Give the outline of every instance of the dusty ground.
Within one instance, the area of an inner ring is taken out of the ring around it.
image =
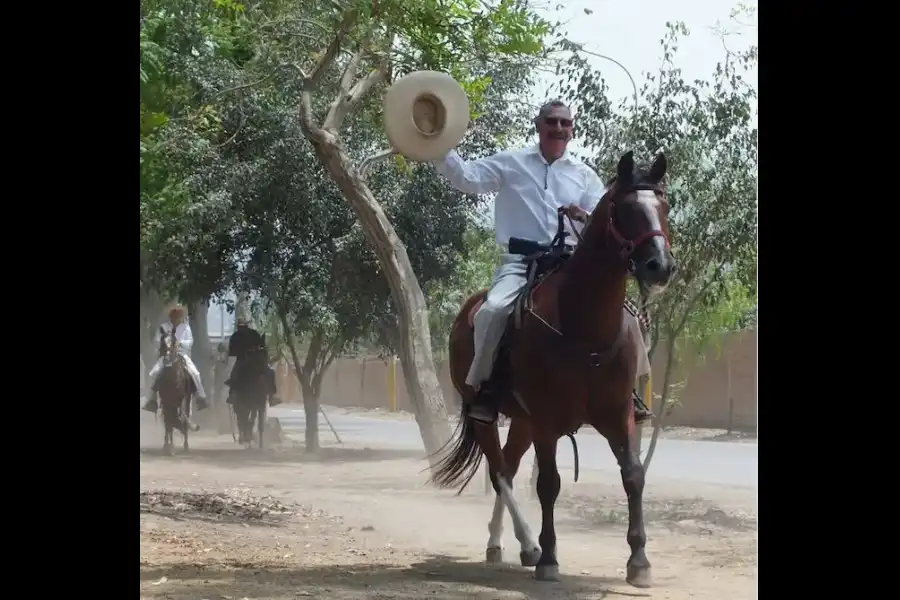
[[[557,513],[562,583],[535,582],[530,570],[518,566],[488,567],[483,562],[492,498],[483,496],[480,478],[461,496],[424,486],[423,461],[408,452],[326,447],[318,457],[303,456],[301,449],[241,450],[228,439],[193,436],[191,454],[165,457],[156,449],[159,435],[142,436],[141,471],[141,598],[191,599],[291,599],[304,597],[339,600],[365,599],[451,600],[647,598],[733,600],[756,599],[756,500],[754,490],[679,485],[650,480],[645,493],[645,513],[648,525],[648,554],[654,566],[655,588],[640,591],[624,584],[626,507],[618,475],[586,471],[577,485],[565,472]],[[526,477],[518,477],[517,494],[533,527],[539,528],[539,508],[524,489]],[[518,546],[507,517],[506,559],[517,562]]]

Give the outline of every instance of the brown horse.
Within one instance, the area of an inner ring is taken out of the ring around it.
[[[577,249],[526,290],[513,316],[494,371],[504,374],[499,385],[493,388],[500,397],[499,409],[511,419],[506,445],[501,449],[497,424],[487,425],[467,417],[467,407],[476,392],[464,382],[474,354],[473,317],[486,292],[477,293],[463,305],[450,334],[451,379],[463,399],[463,414],[449,453],[439,461],[431,481],[442,487],[466,486],[475,474],[484,454],[497,496],[489,528],[488,563],[501,560],[504,505],[510,511],[521,550],[520,561],[524,566],[536,566],[535,577],[540,580],[559,580],[553,509],[561,486],[556,457],[558,439],[587,423],[605,436],[619,464],[628,501],[629,524],[626,538],[630,547],[626,580],[635,587],[651,586],[651,566],[645,554],[646,537],[642,513],[643,471],[634,437],[635,424],[631,390],[636,377],[639,328],[629,327],[623,317],[627,278],[634,275],[645,294],[662,292],[675,268],[668,241],[668,205],[663,182],[666,171],[666,157],[660,153],[649,168],[637,168],[631,151],[620,158],[616,175],[608,184],[608,190],[584,226]],[[533,442],[539,471],[537,489],[542,511],[542,524],[538,547],[512,493],[512,482],[524,454]]]
[[[174,327],[168,336],[161,326],[160,331],[160,355],[163,361],[163,365],[156,382],[164,423],[164,452],[170,455],[174,453],[173,432],[175,428],[183,435],[183,450],[189,451],[188,431],[190,427],[191,396],[193,388],[193,383],[187,371],[184,359],[179,350]]]
[[[264,432],[267,409],[268,393],[265,379],[268,375],[268,353],[265,346],[265,337],[263,337],[263,344],[257,347],[249,348],[239,373],[232,375],[232,388],[234,392],[233,408],[238,426],[239,434],[238,443],[249,449],[252,445],[255,426],[257,430],[259,449],[264,448]]]

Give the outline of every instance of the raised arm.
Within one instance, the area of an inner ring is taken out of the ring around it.
[[[502,152],[480,159],[467,162],[462,159],[455,150],[451,150],[442,160],[433,161],[437,171],[446,177],[454,188],[466,194],[484,194],[498,191],[503,183],[503,164],[508,153]]]

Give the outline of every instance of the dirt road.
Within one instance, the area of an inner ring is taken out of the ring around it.
[[[483,495],[479,479],[461,495],[425,487],[424,461],[409,452],[327,448],[317,457],[305,456],[300,449],[240,450],[228,440],[195,437],[191,454],[165,458],[153,445],[141,452],[141,598],[196,599],[291,599],[304,597],[339,600],[432,598],[449,600],[650,598],[728,600],[756,599],[756,502],[754,490],[691,486],[649,479],[645,495],[649,558],[653,564],[655,586],[643,591],[624,584],[624,567],[629,551],[624,537],[627,512],[620,480],[616,476],[588,472],[577,485],[565,473],[557,516],[562,583],[535,582],[531,570],[517,566],[518,547],[507,516],[505,540],[507,566],[489,567],[483,563],[492,499]],[[517,494],[536,534],[539,529],[539,508],[525,490],[527,476],[517,478]]]

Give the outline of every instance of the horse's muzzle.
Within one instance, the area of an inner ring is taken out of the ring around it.
[[[676,269],[676,263],[668,251],[657,253],[643,261],[635,264],[635,275],[645,288],[655,292],[662,291],[668,284]]]

